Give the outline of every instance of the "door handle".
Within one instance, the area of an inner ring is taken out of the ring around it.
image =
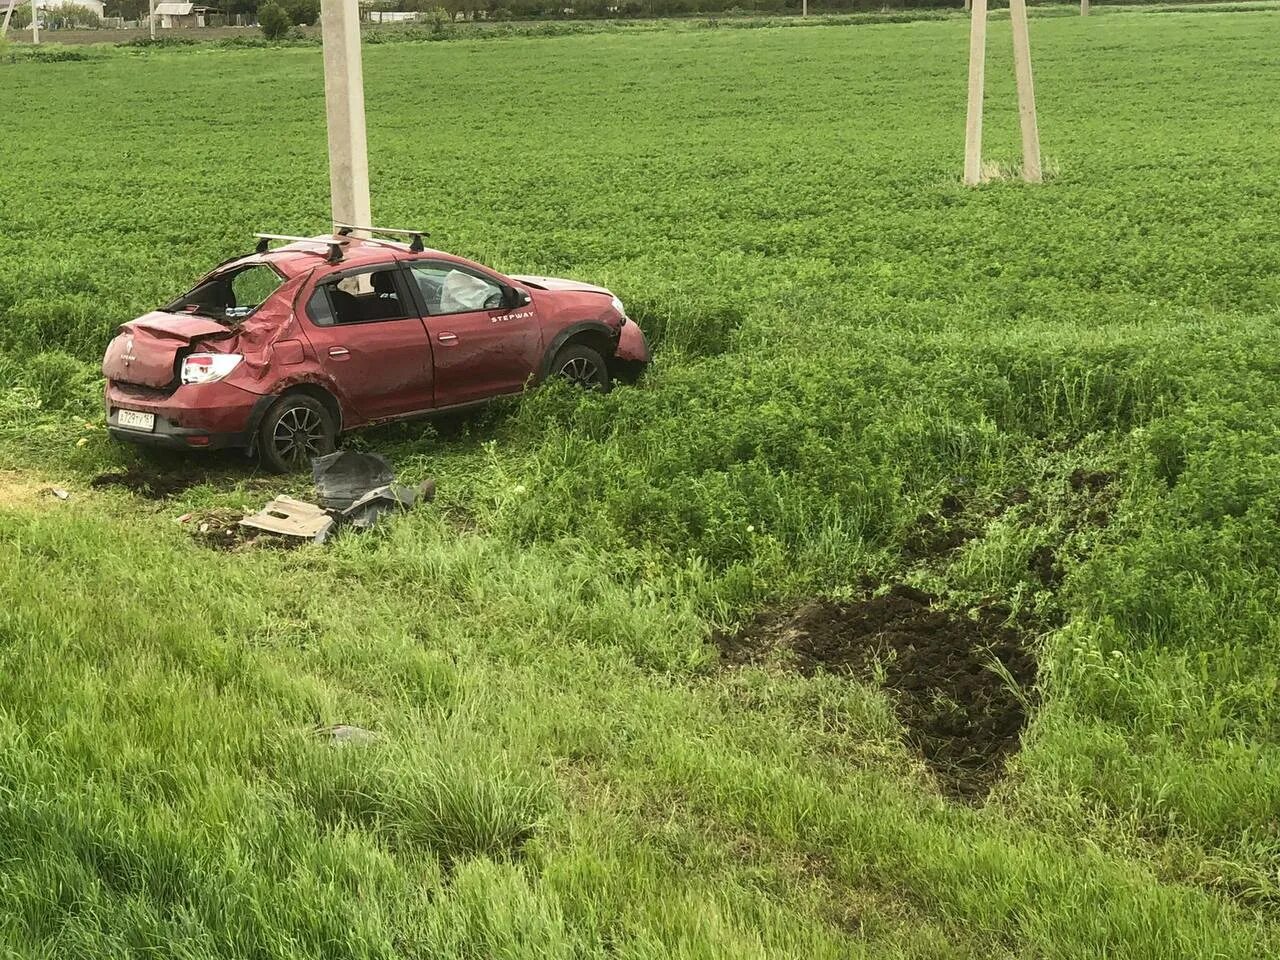
[[[343,359],[349,357],[350,353],[347,348],[339,346],[331,346],[328,350],[329,356],[334,358]]]
[[[455,345],[458,339],[457,334],[450,332],[444,332],[439,334],[437,338],[439,343],[447,345]]]

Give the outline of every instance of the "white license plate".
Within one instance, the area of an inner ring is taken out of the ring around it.
[[[146,431],[154,431],[155,415],[151,413],[145,413],[121,409],[117,409],[117,425],[121,427]]]

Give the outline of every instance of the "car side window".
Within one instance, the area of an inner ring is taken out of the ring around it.
[[[318,285],[308,303],[307,313],[317,326],[328,326],[402,319],[416,314],[406,304],[401,285],[397,278],[399,271],[395,264],[385,264],[343,274],[336,280],[327,280]]]
[[[410,269],[428,314],[434,316],[498,309],[503,306],[505,295],[503,287],[493,280],[475,271],[454,264],[433,262],[410,264]]]

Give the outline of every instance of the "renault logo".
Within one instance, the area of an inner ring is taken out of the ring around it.
[[[122,357],[126,367],[130,365],[133,360],[138,359],[133,352],[134,344],[134,339],[131,334],[126,340]]]

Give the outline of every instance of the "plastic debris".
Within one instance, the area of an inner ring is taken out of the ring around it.
[[[328,512],[321,507],[285,496],[279,496],[266,505],[263,510],[240,521],[240,525],[286,536],[309,539],[317,543],[323,543],[334,528],[336,521]]]
[[[65,501],[70,498],[70,493],[66,489],[58,487],[48,487],[48,493],[60,500]]]
[[[375,742],[381,738],[377,733],[357,726],[342,724],[319,727],[314,731],[316,735],[327,739],[336,746],[344,746],[350,744],[366,744]]]
[[[404,511],[413,507],[417,500],[417,491],[413,488],[400,484],[390,484],[373,489],[367,492],[341,513],[343,522],[358,530],[367,529],[372,526],[386,513]]]
[[[320,504],[328,509],[345,510],[372,490],[390,485],[394,482],[395,476],[390,464],[378,454],[343,450],[312,459],[312,475]]]
[[[273,499],[261,511],[239,520],[238,525],[298,541],[302,540],[323,543],[338,530],[349,527],[358,531],[369,529],[389,513],[406,512],[420,502],[432,502],[436,492],[435,479],[428,478],[415,487],[394,482],[394,473],[386,460],[377,454],[342,451],[312,460],[313,474],[320,504],[311,503],[282,495]],[[199,534],[211,534],[214,529],[207,523],[194,524]],[[173,519],[178,524],[190,523],[196,518],[189,512]],[[254,538],[241,538],[238,542],[252,543]],[[277,544],[289,542],[276,540]]]

